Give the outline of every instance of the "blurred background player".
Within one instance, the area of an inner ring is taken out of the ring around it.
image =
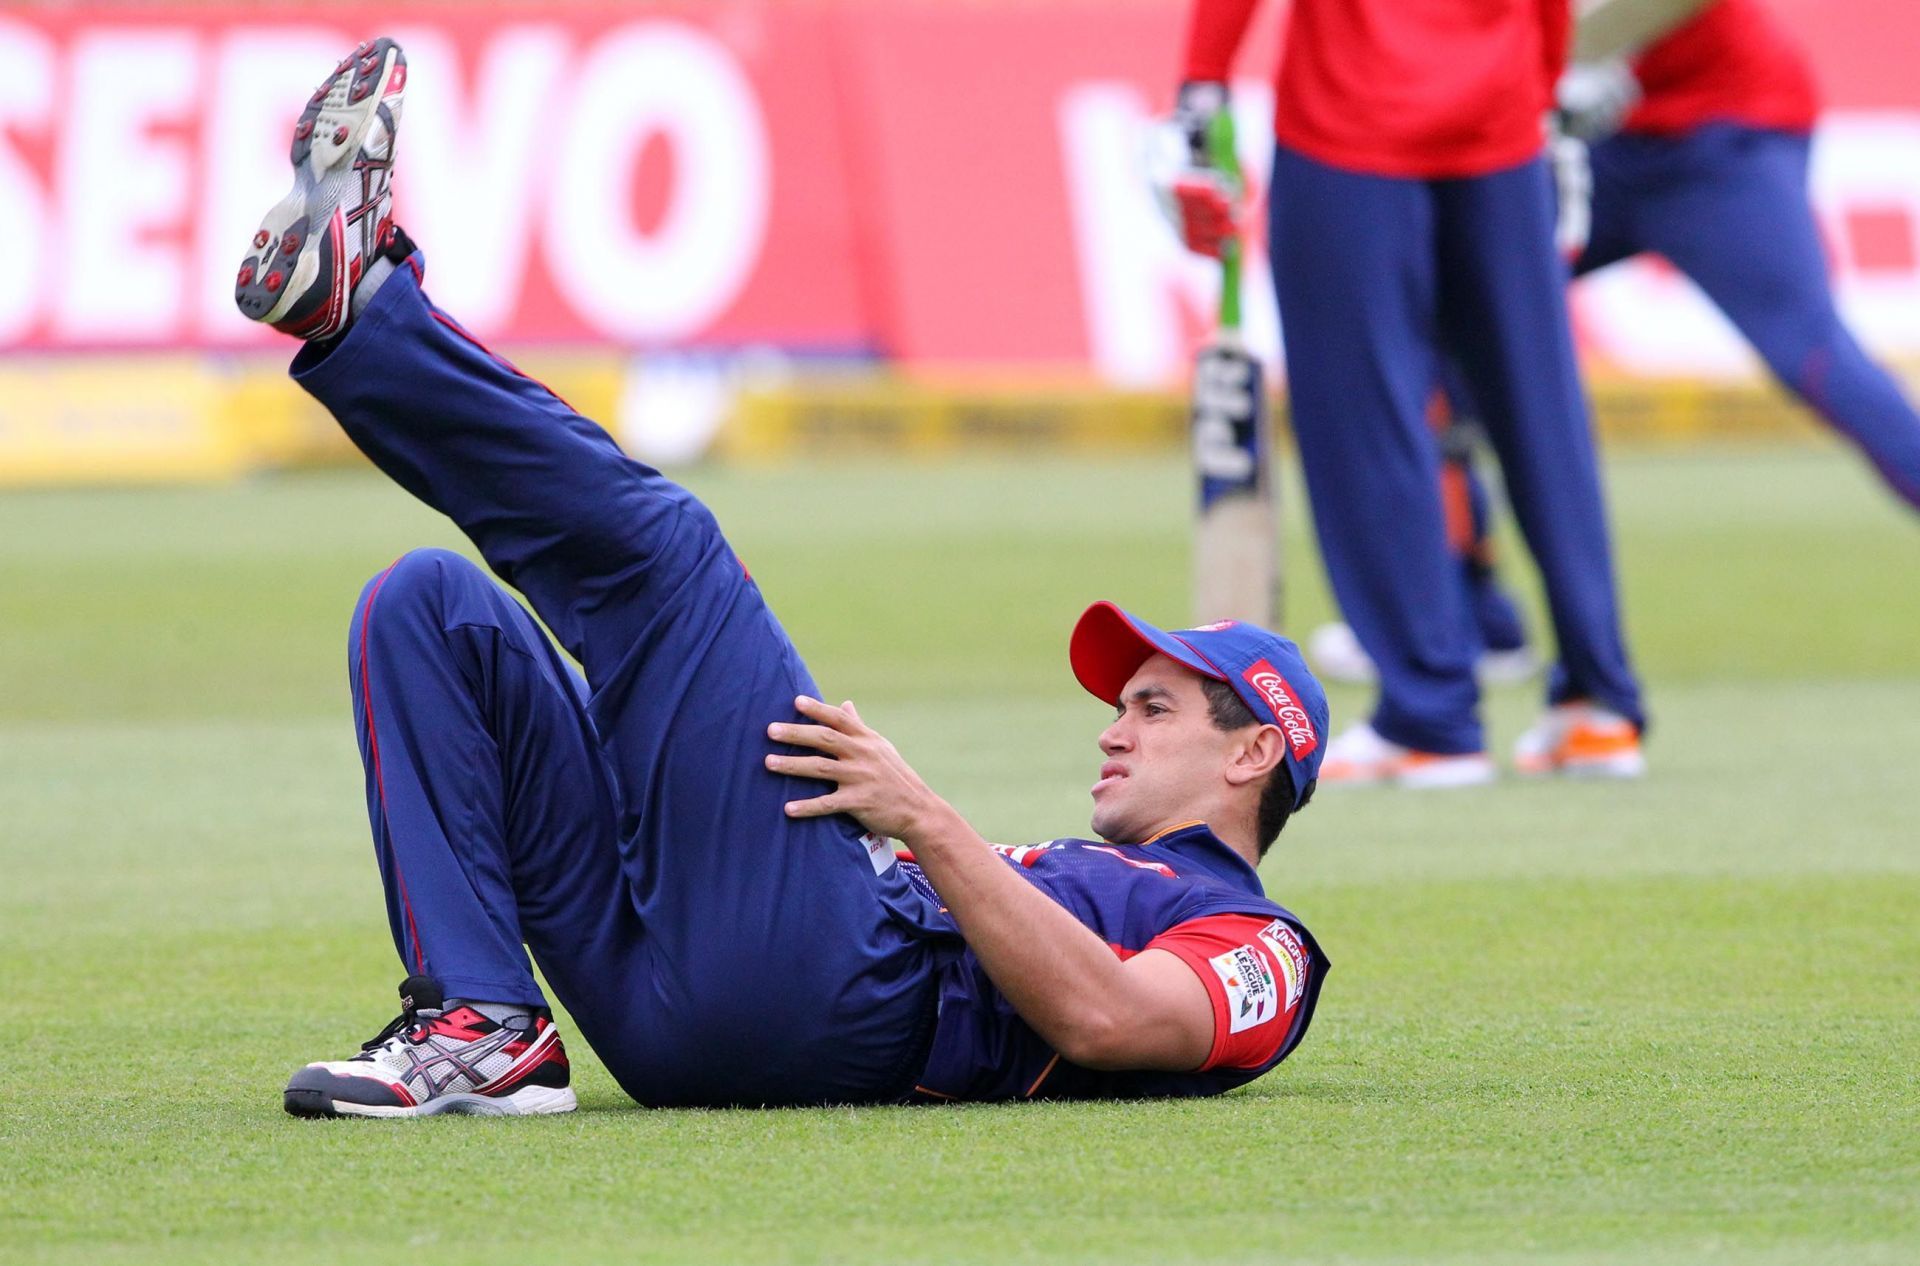
[[[1381,0],[1297,0],[1277,81],[1269,247],[1285,339],[1291,416],[1332,591],[1380,673],[1374,715],[1333,740],[1322,780],[1440,787],[1479,784],[1495,777],[1478,713],[1474,658],[1438,487],[1439,453],[1426,414],[1442,355],[1455,356],[1475,397],[1545,585],[1561,658],[1551,674],[1548,712],[1526,741],[1553,751],[1556,766],[1632,777],[1642,771],[1640,693],[1621,635],[1604,504],[1565,303],[1565,267],[1555,254],[1553,182],[1542,156],[1545,120],[1571,33],[1566,0],[1431,0],[1415,6]],[[1176,116],[1193,137],[1227,104],[1226,79],[1257,0],[1196,0]],[[1219,188],[1200,180],[1176,190],[1194,227],[1218,222]],[[1185,234],[1194,249],[1207,249],[1205,230]]]
[[[1791,37],[1759,0],[1616,0],[1585,11],[1575,47],[1595,59],[1574,64],[1560,83],[1559,99],[1567,131],[1590,142],[1591,237],[1574,264],[1581,275],[1646,251],[1658,252],[1696,282],[1742,332],[1779,381],[1864,452],[1893,492],[1920,509],[1920,419],[1891,376],[1868,356],[1840,319],[1830,288],[1826,257],[1807,191],[1808,152],[1819,105],[1812,70]],[[1513,608],[1492,570],[1486,487],[1472,467],[1472,436],[1461,434],[1443,442],[1442,495],[1448,506],[1448,535],[1468,597],[1471,630],[1491,647],[1508,645],[1515,626],[1501,614]],[[1318,667],[1333,680],[1371,681],[1374,665],[1347,625],[1317,629],[1310,642]]]
[[[1605,8],[1582,20],[1578,51],[1582,58],[1561,85],[1561,104],[1571,132],[1589,139],[1592,180],[1591,239],[1575,265],[1580,275],[1647,251],[1659,253],[1695,282],[1741,332],[1780,382],[1862,450],[1894,492],[1920,509],[1920,418],[1889,374],[1867,355],[1839,317],[1830,286],[1827,259],[1806,190],[1811,136],[1818,112],[1817,90],[1807,58],[1760,0],[1685,0],[1673,5],[1643,51],[1606,60],[1609,40],[1633,35],[1608,28]]]

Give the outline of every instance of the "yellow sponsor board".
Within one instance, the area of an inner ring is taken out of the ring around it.
[[[226,427],[223,386],[205,365],[191,360],[88,357],[17,361],[0,366],[0,479],[12,484],[94,481],[113,482],[206,478],[236,474],[245,464],[244,443]]]
[[[1176,448],[1187,443],[1187,401],[1180,393],[1120,391],[1070,386],[981,385],[901,381],[875,376],[820,380],[742,391],[720,441],[723,455],[765,460],[818,452],[883,451],[932,455],[977,448],[1036,447],[1121,452]],[[1592,386],[1593,409],[1603,441],[1659,443],[1711,440],[1786,440],[1807,438],[1818,432],[1806,411],[1781,392],[1759,383],[1712,384],[1687,381],[1602,380]],[[1272,410],[1276,427],[1284,433],[1287,415],[1283,393]]]
[[[0,486],[218,481],[261,470],[357,461],[355,450],[326,412],[287,377],[284,355],[118,355],[0,358]],[[531,357],[530,369],[589,416],[609,418],[617,408],[624,372],[621,360],[609,352]]]
[[[354,450],[323,410],[288,379],[279,354],[0,357],[0,485],[218,480],[256,471],[357,460]],[[1187,403],[1179,392],[1127,392],[1087,385],[914,380],[877,373],[796,377],[771,385],[733,387],[714,451],[725,460],[774,461],[805,455],[868,453],[937,456],[959,452],[1019,449],[1115,453],[1176,451],[1186,443]],[[1653,443],[1742,440],[1803,440],[1822,433],[1803,408],[1769,385],[1600,379],[1591,387],[1598,426],[1606,442]],[[638,363],[614,351],[590,349],[530,353],[523,365],[583,413],[623,435]],[[1284,395],[1276,403],[1276,426],[1285,431]]]
[[[739,393],[730,422],[720,433],[721,455],[757,459],[823,453],[891,451],[934,455],[975,449],[1026,448],[1125,451],[1160,450],[1185,443],[1186,402],[1167,393],[1129,392],[1074,386],[977,385],[909,382],[873,375],[794,382],[767,389],[748,388]]]

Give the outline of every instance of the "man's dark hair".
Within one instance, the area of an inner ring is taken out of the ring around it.
[[[1294,808],[1295,790],[1290,770],[1283,761],[1273,772],[1262,790],[1258,807],[1256,832],[1259,856],[1262,860],[1283,829]],[[1209,718],[1217,729],[1228,733],[1257,723],[1257,718],[1228,682],[1202,677],[1200,683],[1208,703]]]

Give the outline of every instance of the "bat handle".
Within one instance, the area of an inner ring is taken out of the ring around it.
[[[1219,314],[1219,325],[1223,330],[1238,331],[1241,327],[1241,285],[1243,252],[1240,237],[1236,235],[1222,243],[1221,258],[1222,272]],[[1243,178],[1238,158],[1233,119],[1230,109],[1222,108],[1213,116],[1208,129],[1208,152],[1215,168],[1231,180],[1236,187],[1242,186]]]
[[[1240,240],[1236,237],[1223,242],[1221,256],[1221,286],[1219,324],[1221,329],[1238,332],[1241,328],[1241,294],[1242,252]]]

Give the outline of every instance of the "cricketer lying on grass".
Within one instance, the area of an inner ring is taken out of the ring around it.
[[[1327,727],[1327,700],[1290,641],[1234,621],[1167,634],[1101,602],[1073,630],[1069,658],[1082,685],[1115,708],[1093,794],[1096,836],[1011,849],[987,845],[848,704],[829,706],[711,515],[688,491],[625,456],[605,432],[476,342],[423,294],[424,258],[390,221],[388,184],[407,68],[400,49],[387,39],[360,45],[325,81],[293,128],[294,191],[268,214],[235,283],[242,311],[307,340],[291,370],[383,472],[453,520],[585,669],[576,673],[523,608],[458,554],[409,553],[368,583],[349,626],[349,667],[373,833],[395,942],[408,970],[401,1015],[353,1058],[307,1065],[286,1087],[285,1107],[297,1115],[561,1112],[576,1106],[566,1057],[523,945],[618,1083],[642,1104],[786,1104],[1208,1094],[1243,1084],[1281,1062],[1306,1033],[1329,963],[1301,921],[1265,896],[1255,865],[1315,784]]]

